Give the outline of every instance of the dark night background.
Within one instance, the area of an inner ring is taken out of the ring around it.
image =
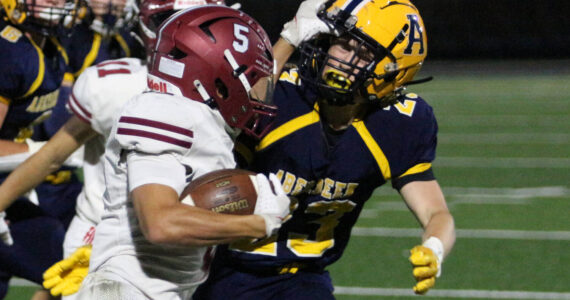
[[[427,30],[429,50],[427,59],[449,59],[456,60],[477,58],[482,59],[563,59],[570,58],[570,19],[567,14],[570,10],[570,0],[542,0],[536,1],[516,0],[417,0],[412,2],[419,8]],[[241,0],[242,10],[252,16],[262,24],[274,42],[278,39],[282,24],[293,17],[301,0]],[[229,5],[237,1],[228,0]]]

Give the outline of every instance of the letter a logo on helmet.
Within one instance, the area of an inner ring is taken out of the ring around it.
[[[418,15],[412,14],[408,14],[407,17],[410,23],[410,31],[408,35],[408,44],[403,53],[407,55],[412,55],[413,47],[415,43],[419,43],[419,54],[424,54],[424,34],[423,30],[418,21]]]

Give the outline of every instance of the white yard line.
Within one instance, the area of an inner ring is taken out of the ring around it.
[[[566,115],[552,115],[547,117],[539,118],[533,114],[519,114],[507,115],[503,114],[487,115],[483,115],[479,114],[475,115],[459,114],[455,114],[451,115],[443,115],[437,119],[440,125],[447,124],[452,125],[455,127],[468,127],[472,128],[473,126],[484,127],[499,127],[514,126],[519,127],[523,124],[531,124],[542,127],[556,127],[562,124],[567,124],[569,117]]]
[[[481,290],[445,290],[433,289],[421,298],[470,298],[493,299],[570,299],[570,293],[544,292],[516,291],[503,291]],[[335,294],[340,295],[378,296],[408,297],[415,295],[411,289],[383,288],[355,287],[351,287],[335,286]]]
[[[467,144],[465,145],[478,144],[513,145],[520,144],[561,144],[563,145],[570,144],[570,134],[558,133],[463,133],[459,134],[447,133],[438,134],[438,143],[445,144]]]
[[[566,169],[570,168],[570,158],[551,158],[527,157],[523,158],[507,157],[495,157],[491,158],[485,157],[437,157],[434,163],[435,166],[442,167],[458,167],[481,168],[508,168],[517,169],[521,168],[562,169]]]
[[[547,240],[570,241],[570,231],[535,231],[513,230],[494,230],[472,229],[456,229],[456,234],[457,238],[486,239],[505,239],[528,240]],[[373,227],[353,227],[352,232],[352,236],[369,237],[420,237],[423,231],[418,228],[395,228]]]
[[[517,188],[491,187],[443,187],[444,194],[447,196],[473,196],[488,197],[521,198],[552,197],[564,197],[570,195],[570,188],[563,186],[541,186],[537,187]],[[388,187],[384,187],[375,190],[373,194],[375,196],[390,196],[397,195],[396,191]]]

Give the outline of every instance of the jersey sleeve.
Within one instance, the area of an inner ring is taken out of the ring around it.
[[[185,155],[192,147],[194,140],[194,124],[199,124],[200,119],[194,119],[184,114],[180,108],[184,105],[177,99],[165,99],[173,96],[150,92],[138,96],[127,102],[117,120],[115,136],[122,149],[157,155],[165,153],[171,153],[177,155]]]
[[[76,116],[85,122],[92,125],[92,121],[94,108],[91,101],[88,100],[93,96],[95,92],[92,87],[93,86],[92,82],[97,81],[96,73],[93,67],[87,69],[76,81],[74,85],[70,96],[68,100],[67,105]]]
[[[7,25],[2,30],[0,38],[0,49],[2,49],[2,55],[0,55],[0,66],[2,66],[2,71],[0,71],[0,96],[12,100],[24,96],[32,86],[38,77],[40,64],[38,52],[31,44],[26,42],[26,38],[23,33],[14,27]]]
[[[118,60],[110,60],[88,68],[81,74],[74,85],[73,90],[68,102],[68,105],[75,115],[84,121],[90,124],[93,129],[104,136],[108,136],[110,130],[114,119],[124,103],[134,96],[142,93],[146,86],[146,66],[141,65],[140,59],[120,59]]]
[[[185,177],[185,169],[175,156],[170,154],[152,155],[136,152],[132,152],[127,155],[127,160],[129,191],[132,191],[138,187],[147,184],[159,184],[168,186],[172,188],[180,195],[186,184]]]
[[[396,104],[381,110],[368,126],[383,152],[389,165],[391,179],[394,187],[402,186],[394,182],[399,182],[405,177],[417,179],[423,178],[419,174],[427,175],[425,178],[433,178],[431,171],[431,163],[435,159],[438,125],[432,109],[423,99],[414,94],[409,94]]]

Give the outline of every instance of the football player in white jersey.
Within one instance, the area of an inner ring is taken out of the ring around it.
[[[210,5],[183,10],[170,17],[161,25],[149,68],[148,84],[152,91],[144,93],[128,101],[117,118],[106,146],[105,157],[105,213],[97,226],[89,272],[78,294],[79,299],[189,299],[198,284],[207,278],[211,246],[246,238],[251,239],[267,237],[276,232],[289,212],[289,200],[282,190],[275,174],[257,176],[258,196],[254,214],[245,216],[225,215],[181,203],[178,197],[189,181],[213,170],[236,167],[233,155],[234,138],[241,131],[256,137],[263,136],[275,113],[275,107],[256,100],[267,99],[272,89],[273,63],[272,48],[268,36],[257,22],[242,12],[228,7]]]
[[[47,279],[44,283],[54,296],[63,294],[65,299],[72,299],[88,270],[90,247],[94,236],[96,224],[100,221],[103,210],[103,194],[105,186],[103,175],[103,156],[105,144],[112,126],[113,117],[127,100],[143,92],[147,85],[147,67],[145,62],[135,58],[125,58],[116,60],[111,60],[89,68],[80,76],[74,87],[68,105],[74,115],[43,148],[41,143],[37,145],[39,149],[37,154],[18,167],[0,187],[0,207],[6,207],[21,195],[43,181],[46,176],[64,164],[76,165],[78,160],[77,155],[70,156],[85,144],[83,169],[85,185],[77,200],[76,214],[66,234],[64,245],[64,260],[56,264],[43,276]],[[139,7],[140,13],[141,37],[145,44],[152,47],[156,38],[155,32],[162,21],[178,10],[198,5],[213,4],[224,5],[224,0],[198,0],[194,1],[172,0],[144,0]],[[1,166],[11,166],[15,162],[8,161],[0,162]]]

